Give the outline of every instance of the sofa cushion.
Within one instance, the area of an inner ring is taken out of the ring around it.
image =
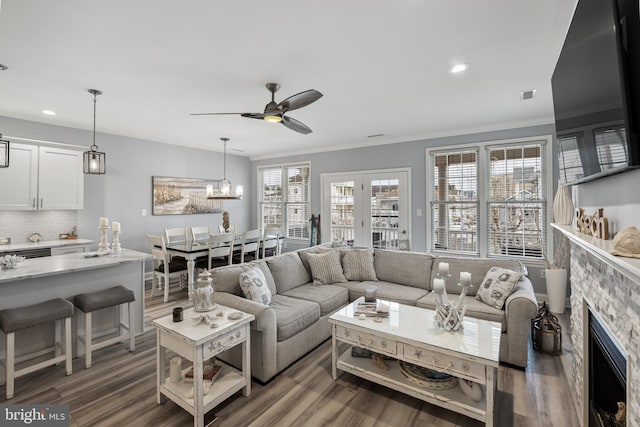
[[[272,295],[277,293],[274,279],[265,261],[261,260],[248,263],[225,266],[215,268],[211,270],[212,277],[214,290],[234,294],[243,297],[244,295],[239,282],[240,274],[253,268],[259,268],[265,276],[268,287]]]
[[[349,300],[349,292],[347,288],[339,285],[333,285],[315,286],[310,284],[306,284],[293,289],[283,294],[289,297],[298,298],[318,303],[320,307],[320,315],[325,316],[348,304]]]
[[[431,288],[431,271],[433,256],[425,253],[376,249],[374,253],[374,264],[376,273],[378,280],[430,290]]]
[[[276,313],[277,341],[283,341],[295,335],[318,321],[320,317],[320,305],[314,302],[282,295],[273,295],[271,306]]]
[[[331,250],[325,253],[315,254],[308,254],[308,257],[312,273],[313,283],[315,285],[325,285],[337,283],[346,283],[347,281],[343,273],[342,266],[340,260],[340,253],[336,250]]]
[[[511,270],[498,267],[491,267],[484,277],[483,282],[478,290],[476,298],[484,303],[497,309],[502,309],[508,296],[511,294],[515,286],[522,276],[521,273]]]
[[[302,249],[296,251],[298,254],[305,268],[308,272],[310,275],[311,273],[311,268],[309,264],[308,258],[308,254],[315,254],[319,253],[319,246],[315,246],[311,247]]]
[[[349,299],[353,301],[358,298],[364,296],[364,289],[368,286],[374,285],[377,289],[377,298],[393,301],[408,305],[415,305],[417,300],[426,295],[428,291],[425,289],[391,283],[383,281],[361,281],[363,282],[350,281],[346,285],[349,290]]]
[[[261,269],[256,267],[241,273],[239,277],[239,282],[245,298],[268,306],[271,302],[271,293],[268,287],[265,276]]]
[[[471,272],[471,282],[473,286],[469,289],[467,295],[471,296],[475,296],[488,270],[494,266],[505,268],[523,273],[525,273],[524,266],[522,263],[516,260],[503,259],[460,257],[438,256],[434,260],[433,270],[431,273],[431,284],[435,278],[438,272],[438,266],[440,262],[445,262],[449,264],[449,269],[451,276],[446,282],[446,289],[448,294],[459,294],[461,289],[458,285],[460,276],[460,272]]]
[[[311,277],[309,273],[305,268],[299,256],[296,252],[291,252],[273,257],[269,257],[266,262],[274,279],[276,287],[279,293],[283,293],[291,289],[311,281]]]
[[[484,320],[495,321],[501,323],[502,332],[506,332],[506,318],[505,311],[496,309],[485,304],[472,296],[465,296],[463,299],[463,303],[466,307],[465,316],[476,318]],[[431,292],[416,302],[416,306],[435,310],[436,304],[435,292]],[[454,297],[450,295],[450,301],[453,302],[457,301],[458,296]]]
[[[342,257],[342,266],[344,274],[347,280],[352,280],[357,281],[368,280],[377,281],[378,279],[375,271],[373,259],[373,249],[353,249],[344,253]]]

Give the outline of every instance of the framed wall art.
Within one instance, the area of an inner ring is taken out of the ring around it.
[[[222,201],[207,199],[206,191],[207,185],[212,185],[216,188],[220,180],[203,179],[193,178],[182,178],[158,176],[152,176],[153,205],[152,215],[182,215],[216,213],[222,213]]]

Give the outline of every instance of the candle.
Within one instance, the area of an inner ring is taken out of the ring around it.
[[[440,262],[439,265],[439,272],[441,275],[445,275],[449,274],[449,263],[444,262]]]
[[[102,227],[108,227],[108,218],[102,217],[100,217],[99,222],[99,226]]]
[[[460,275],[460,284],[463,285],[467,285],[471,284],[471,273],[469,272],[461,272]]]
[[[542,347],[543,351],[550,353],[554,351],[555,338],[553,334],[546,333],[542,333]]]
[[[445,289],[445,282],[443,279],[437,278],[433,281],[434,292],[441,294],[444,293]]]
[[[170,384],[180,384],[182,377],[181,371],[182,367],[182,361],[181,357],[175,357],[170,360]]]
[[[113,221],[112,224],[112,231],[115,232],[121,232],[121,226],[119,222]]]

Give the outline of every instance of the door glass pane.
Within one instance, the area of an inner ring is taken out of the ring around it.
[[[354,189],[355,185],[354,181],[344,181],[340,182],[331,182],[331,232],[330,236],[332,241],[345,241],[352,245],[354,241]]]
[[[399,232],[399,183],[398,179],[371,180],[371,245],[376,248],[398,248]]]

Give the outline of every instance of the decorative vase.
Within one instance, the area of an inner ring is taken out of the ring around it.
[[[559,181],[558,183],[557,193],[554,198],[553,207],[554,220],[556,224],[565,225],[571,225],[574,214],[572,201],[568,186],[561,186]]]
[[[546,277],[546,285],[549,310],[553,313],[564,313],[565,305],[567,282],[567,269],[546,269],[545,273]]]

